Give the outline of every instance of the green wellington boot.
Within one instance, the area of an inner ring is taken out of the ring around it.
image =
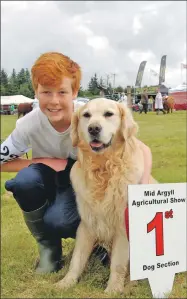
[[[46,229],[43,219],[44,214],[48,205],[46,201],[45,205],[38,209],[30,212],[27,212],[23,211],[24,221],[25,219],[26,224],[32,235],[33,235],[37,242],[39,251],[39,258],[38,262],[36,266],[36,273],[44,273],[42,274],[48,273],[55,272],[59,271],[62,267],[62,249],[61,238],[54,238],[50,232]]]

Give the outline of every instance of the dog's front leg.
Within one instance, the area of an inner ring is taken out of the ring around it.
[[[94,246],[95,240],[94,236],[90,234],[84,223],[81,221],[77,231],[75,246],[68,273],[66,275],[61,281],[56,284],[56,286],[61,288],[62,289],[66,289],[76,284],[85,267],[85,266],[92,251]]]
[[[111,258],[110,275],[107,287],[105,290],[105,293],[114,293],[112,294],[118,293],[122,293],[124,290],[124,285],[126,274],[127,276],[129,257],[129,247],[127,238],[125,234],[119,234],[114,237],[114,238],[112,246]]]

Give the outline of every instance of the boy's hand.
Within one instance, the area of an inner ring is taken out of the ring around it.
[[[32,162],[35,163],[42,163],[50,167],[56,171],[57,172],[61,171],[65,169],[67,164],[67,159],[63,159],[51,158],[36,158],[32,159]]]

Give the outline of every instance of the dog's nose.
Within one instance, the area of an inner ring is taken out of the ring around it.
[[[97,124],[98,125],[91,125],[88,127],[88,131],[91,135],[96,136],[100,133],[102,128],[101,127],[101,126]]]

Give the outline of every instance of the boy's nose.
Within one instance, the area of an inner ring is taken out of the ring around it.
[[[59,103],[59,98],[57,94],[53,94],[51,98],[51,102],[55,103]]]

